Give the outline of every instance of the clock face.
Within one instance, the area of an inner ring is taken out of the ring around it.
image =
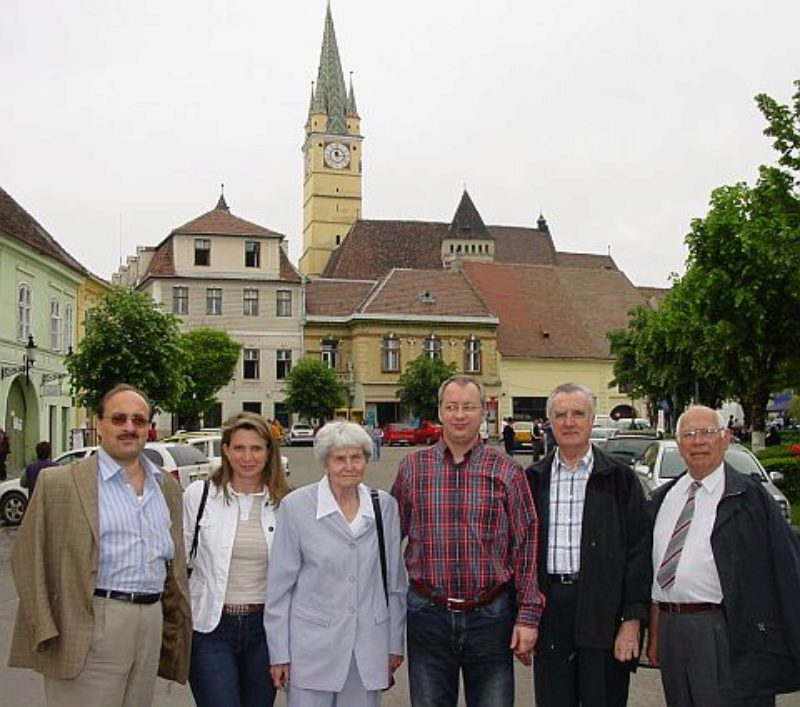
[[[327,166],[334,169],[345,169],[350,163],[350,152],[347,146],[338,142],[327,143],[324,149],[324,158]]]

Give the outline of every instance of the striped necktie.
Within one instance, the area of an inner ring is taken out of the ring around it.
[[[656,577],[658,583],[663,590],[668,589],[675,581],[677,569],[688,532],[693,518],[695,506],[695,494],[702,485],[700,481],[693,481],[689,487],[685,504],[677,520]]]

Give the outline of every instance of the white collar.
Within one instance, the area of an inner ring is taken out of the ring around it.
[[[317,496],[317,510],[316,519],[318,520],[331,514],[337,512],[341,514],[341,510],[335,497],[331,489],[329,479],[326,473],[320,481],[318,485]],[[368,487],[361,483],[357,486],[359,498],[359,507],[358,514],[365,517],[374,518],[374,512]]]
[[[714,492],[718,484],[723,482],[724,476],[724,463],[721,463],[714,471],[699,481],[700,487],[710,494]],[[681,494],[686,494],[692,483],[696,481],[688,471],[680,480],[682,483]]]

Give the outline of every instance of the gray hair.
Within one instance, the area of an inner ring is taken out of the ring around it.
[[[582,393],[586,399],[592,418],[595,414],[595,397],[591,390],[587,387],[576,383],[569,382],[558,385],[550,394],[546,403],[546,414],[548,419],[552,419],[552,410],[555,397],[562,394]]]
[[[476,379],[467,375],[459,374],[450,377],[443,381],[438,390],[437,398],[439,407],[442,405],[443,400],[446,389],[449,385],[454,384],[463,387],[472,384],[479,390],[480,402],[481,408],[485,407],[485,391],[483,385]]]
[[[317,432],[314,442],[314,451],[316,458],[324,465],[331,453],[335,450],[346,447],[361,447],[367,461],[371,459],[373,446],[371,436],[362,426],[352,422],[338,420],[327,423]]]
[[[675,438],[679,437],[682,424],[684,417],[689,413],[696,410],[705,410],[714,413],[717,418],[720,430],[726,429],[726,423],[721,412],[699,404],[692,404],[680,415],[677,421],[675,429]]]

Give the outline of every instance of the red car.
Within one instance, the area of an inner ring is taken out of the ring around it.
[[[440,440],[442,435],[442,426],[430,421],[423,421],[418,428],[414,429],[416,444],[433,444]]]
[[[416,432],[408,423],[389,423],[383,429],[383,444],[387,446],[406,444],[411,445],[416,444]]]

